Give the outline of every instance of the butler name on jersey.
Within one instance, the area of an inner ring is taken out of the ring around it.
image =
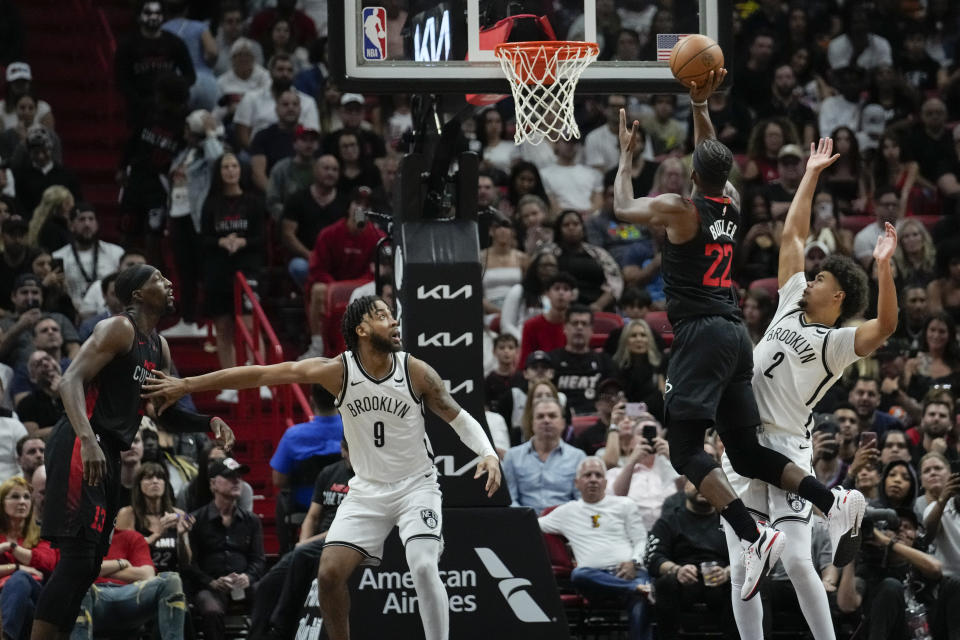
[[[842,374],[845,368],[859,359],[855,352],[855,328],[841,328],[805,322],[802,311],[798,305],[807,284],[805,274],[800,272],[793,275],[780,290],[777,310],[764,335],[754,350],[754,366],[753,385],[761,418],[766,428],[806,437],[812,408],[827,390]]]

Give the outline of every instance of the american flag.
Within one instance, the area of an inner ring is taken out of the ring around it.
[[[679,40],[691,34],[657,34],[657,61],[669,61],[671,51]]]

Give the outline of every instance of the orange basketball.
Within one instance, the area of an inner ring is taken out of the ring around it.
[[[693,34],[679,40],[672,49],[669,60],[669,64],[674,77],[685,86],[689,87],[691,82],[695,82],[701,88],[708,80],[710,71],[719,71],[724,65],[724,56],[722,50],[714,40],[707,36],[700,34]]]

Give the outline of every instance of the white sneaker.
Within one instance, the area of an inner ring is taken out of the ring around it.
[[[273,396],[271,391],[269,387],[265,386],[261,386],[259,390],[260,394],[260,398],[263,400],[272,400]]]
[[[223,389],[216,397],[216,401],[224,403],[234,404],[238,404],[238,394],[237,390],[231,389]]]
[[[749,600],[757,594],[762,579],[778,561],[784,548],[786,540],[785,535],[780,531],[766,525],[758,524],[759,538],[744,549],[745,578],[741,591],[741,599],[745,601]]]
[[[831,490],[834,495],[834,504],[826,518],[829,536],[834,553],[833,562],[834,566],[841,568],[853,560],[859,550],[862,539],[860,529],[866,506],[865,498],[862,493],[856,490],[847,490],[840,488],[835,488]]]
[[[296,359],[300,361],[312,358],[324,357],[325,353],[322,347],[318,348],[315,344],[311,344],[309,348],[302,354]]]
[[[206,337],[208,331],[194,323],[187,323],[181,318],[176,324],[160,332],[162,336],[169,338],[196,337]]]

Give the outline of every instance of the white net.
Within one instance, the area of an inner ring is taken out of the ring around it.
[[[525,141],[535,145],[547,140],[554,142],[560,139],[580,138],[580,132],[574,117],[574,96],[577,84],[584,69],[597,58],[599,51],[597,44],[584,42],[521,42],[498,45],[495,50],[504,73],[510,83],[516,107],[516,122],[515,143],[519,144]]]

